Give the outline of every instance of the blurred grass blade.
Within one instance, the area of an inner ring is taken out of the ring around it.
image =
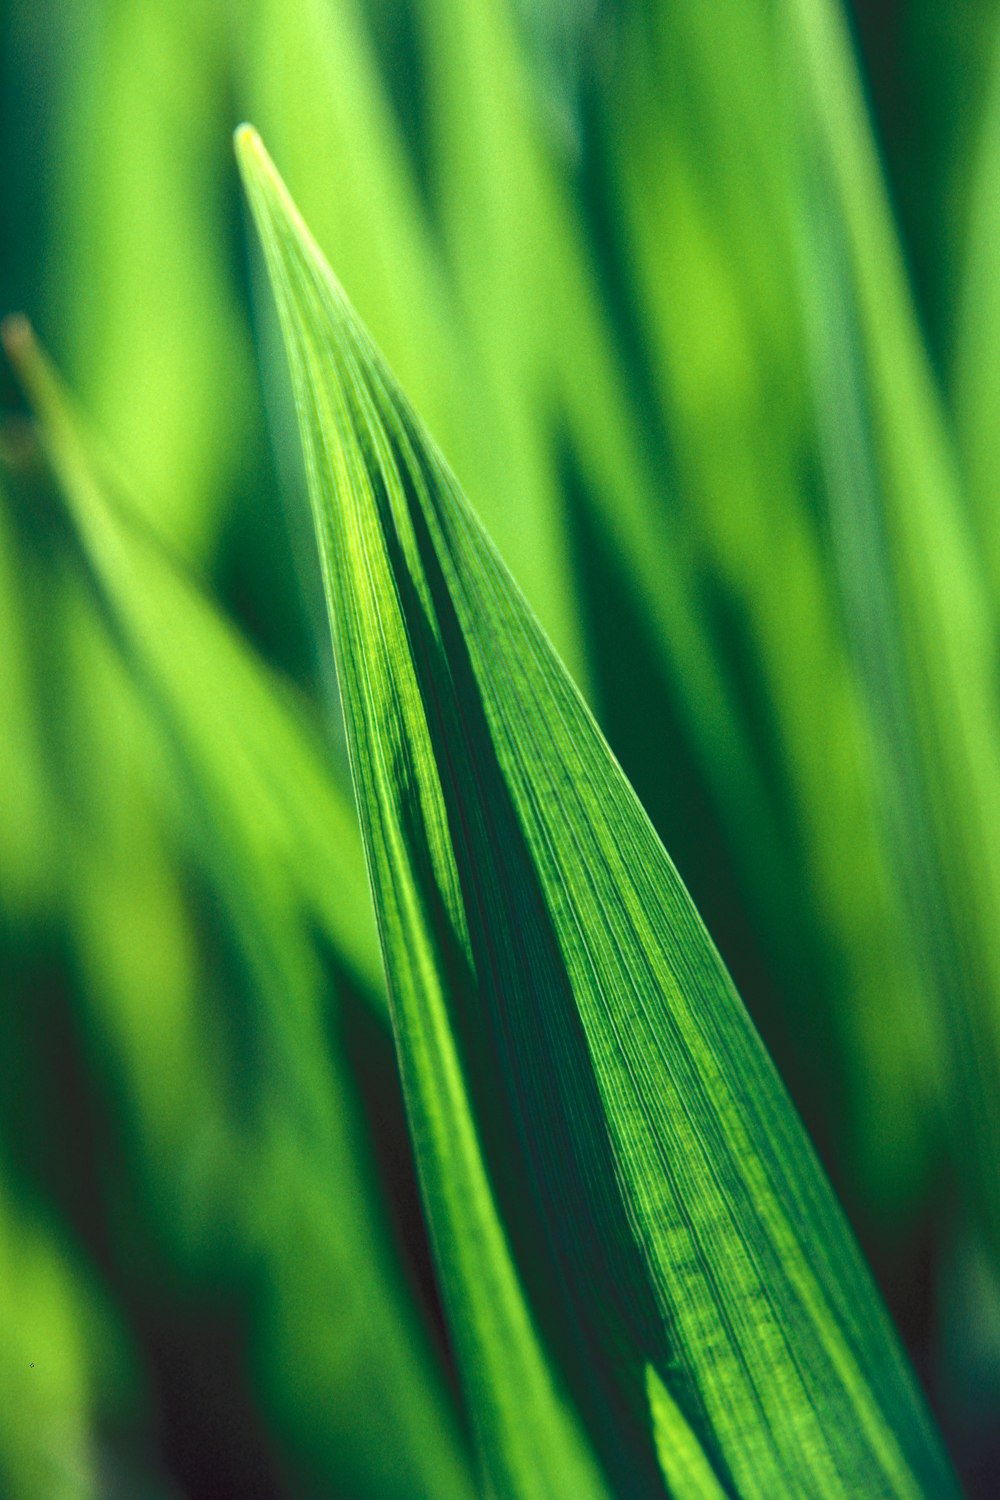
[[[670,1476],[681,1496],[720,1489],[747,1496],[952,1495],[955,1485],[878,1298],[798,1120],[684,888],[575,689],[312,241],[255,133],[242,129],[238,152],[275,287],[296,392],[403,1077],[451,1328],[489,1480],[500,1496],[578,1496],[602,1492],[566,1398],[572,1398],[612,1488],[631,1497],[663,1494],[662,1434],[691,1432]]]
[[[671,492],[662,436],[635,419],[645,402],[636,395],[635,370],[625,370],[590,252],[586,221],[573,197],[566,163],[553,142],[509,0],[469,0],[458,18],[448,0],[431,0],[420,8],[437,151],[438,197],[465,317],[496,399],[536,453],[529,524],[534,535],[540,511],[558,510],[560,527],[569,529],[574,503],[583,509],[634,590],[662,666],[677,693],[682,719],[739,852],[754,844],[753,869],[764,892],[775,888],[780,861],[775,814],[733,692],[717,659],[696,583],[695,553]],[[506,520],[476,501],[491,534],[507,560]],[[448,445],[414,391],[414,402],[451,456]],[[670,748],[658,743],[652,750],[660,766]],[[548,547],[543,556],[551,566],[555,549]]]
[[[281,1428],[292,1426],[298,1445],[333,1449],[320,1471],[326,1485],[354,1492],[467,1500],[471,1492],[448,1398],[393,1249],[345,1060],[329,1036],[329,990],[307,938],[302,899],[325,926],[336,957],[377,1000],[384,994],[372,967],[371,918],[354,816],[326,772],[305,721],[249,650],[139,522],[111,500],[59,386],[23,320],[6,326],[5,341],[40,418],[42,438],[98,593],[140,691],[131,696],[155,707],[162,738],[179,754],[183,788],[215,887],[226,903],[248,965],[255,994],[252,1082],[252,1139],[232,1121],[223,1149],[242,1171],[252,1163],[253,1194],[235,1188],[234,1206],[276,1289],[253,1331],[271,1357],[260,1377]],[[133,859],[148,879],[154,872],[156,830],[144,827],[144,799],[127,798],[130,745],[105,743],[91,724],[87,750],[102,746],[97,766],[80,772],[105,840],[86,871],[96,878],[79,903],[84,940],[134,1082],[143,1084],[142,1061],[129,1054],[136,1034],[135,997],[161,1002],[163,1032],[179,997],[136,981],[145,959],[129,941],[142,928],[143,884],[127,874]],[[331,1402],[339,1416],[336,1442],[309,1430],[315,1419],[294,1410],[300,1400]],[[211,1114],[201,1056],[190,1059],[184,1083]],[[323,1299],[310,1310],[309,1352],[290,1353],[301,1338],[305,1287]],[[101,681],[93,652],[78,680],[88,696]],[[163,1100],[147,1092],[146,1117],[156,1130]],[[121,942],[106,917],[117,890]],[[137,710],[134,700],[111,715],[117,727]],[[211,1036],[202,993],[199,1036]],[[104,706],[116,700],[110,681],[99,694]],[[202,1242],[213,1233],[212,1216],[200,1226]],[[155,847],[133,851],[152,834]],[[162,939],[166,913],[156,913]]]
[[[154,530],[192,558],[211,553],[246,456],[240,422],[253,407],[252,361],[226,254],[224,107],[219,96],[226,84],[225,5],[197,0],[150,0],[142,5],[97,6],[53,14],[49,23],[58,35],[66,82],[54,101],[56,151],[52,213],[58,224],[74,224],[73,234],[57,234],[47,270],[52,302],[58,313],[54,345],[82,399],[136,483],[138,502]]]
[[[340,790],[304,705],[258,658],[129,507],[110,498],[52,372],[23,320],[9,319],[4,339],[42,420],[42,432],[91,569],[129,656],[165,711],[170,733],[195,771],[203,802],[211,817],[226,824],[232,844],[263,841],[323,925],[337,954],[372,995],[381,994],[381,977],[357,825],[350,797]],[[235,846],[228,857],[236,867]]]
[[[957,309],[953,378],[953,398],[957,440],[970,502],[971,516],[984,552],[995,608],[1000,602],[1000,530],[996,517],[996,478],[1000,464],[1000,277],[997,273],[997,245],[1000,238],[1000,13],[996,15],[992,46],[984,49],[990,60],[988,89],[972,157],[971,190]]]
[[[0,1368],[0,1485],[4,1494],[22,1500],[94,1500],[106,1493],[109,1476],[122,1483],[115,1456],[100,1449],[105,1436],[136,1401],[136,1371],[122,1330],[79,1260],[67,1251],[49,1223],[18,1211],[6,1181],[0,1181],[0,1324],[3,1330],[4,1356]],[[161,1492],[148,1474],[142,1476],[141,1492],[155,1498]]]
[[[957,1168],[1000,1255],[1000,854],[1000,696],[995,668],[996,626],[981,553],[974,544],[943,410],[919,330],[842,19],[826,0],[791,0],[787,6],[805,178],[811,185],[813,222],[804,233],[803,279],[813,307],[819,422],[825,441],[825,481],[859,667],[877,737],[884,811],[909,907],[911,944],[936,999],[937,1074]]]

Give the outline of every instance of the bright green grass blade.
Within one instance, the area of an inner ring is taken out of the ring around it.
[[[329,778],[302,717],[234,632],[167,557],[159,543],[112,501],[59,387],[23,322],[6,329],[8,345],[40,418],[42,437],[92,577],[132,680],[84,627],[71,632],[78,700],[70,717],[77,726],[76,803],[85,810],[70,898],[74,931],[97,997],[95,1028],[125,1074],[136,1134],[181,1223],[156,1228],[182,1259],[210,1258],[228,1215],[240,1227],[235,1249],[267,1266],[271,1297],[251,1323],[268,1413],[291,1446],[308,1452],[324,1486],[358,1495],[468,1499],[471,1489],[447,1397],[390,1240],[346,1062],[330,1038],[328,989],[303,925],[303,899],[324,927],[337,957],[376,998],[383,994],[371,970],[371,921],[355,821]],[[135,782],[165,745],[172,754],[196,849],[230,917],[251,982],[252,1045],[240,1068],[211,1007],[206,977],[192,978],[191,937],[144,786]],[[175,1162],[191,1159],[191,1119],[206,1138],[208,1182],[200,1192]],[[250,1097],[250,1126],[217,1098],[219,1076]],[[151,749],[139,723],[151,706],[160,741]],[[325,1289],[309,1312],[309,1354],[302,1353],[303,1305]],[[317,1420],[318,1403],[334,1407],[338,1421]],[[155,982],[142,977],[153,961]]]
[[[813,187],[814,224],[806,232],[805,282],[813,291],[819,415],[826,437],[826,482],[857,653],[881,758],[883,809],[908,902],[913,950],[934,992],[938,1071],[955,1159],[997,1252],[1000,1248],[1000,849],[1000,699],[995,668],[996,618],[959,487],[950,437],[915,317],[844,28],[837,12],[823,0],[791,0],[787,7],[804,156],[803,176]]]
[[[665,1403],[649,1414],[650,1365],[690,1428],[691,1494],[707,1492],[694,1434],[721,1488],[743,1495],[952,1495],[955,1485],[878,1298],[796,1116],[674,869],[573,686],[318,252],[254,132],[243,129],[238,151],[272,275],[292,367],[404,1082],[450,1323],[488,1474],[500,1495],[577,1496],[597,1490],[558,1380],[571,1390],[612,1486],[629,1497],[664,1492],[655,1443],[672,1423]]]
[[[139,1477],[118,1472],[114,1455],[100,1451],[101,1429],[121,1419],[131,1403],[127,1387],[136,1378],[120,1330],[86,1272],[64,1246],[50,1224],[19,1210],[7,1182],[0,1180],[0,1484],[5,1494],[20,1500],[99,1500],[112,1474],[116,1482]],[[143,1493],[159,1494],[144,1475]]]
[[[997,273],[996,249],[1000,232],[1000,21],[998,17],[992,44],[989,88],[972,157],[971,189],[958,298],[953,363],[953,401],[957,441],[976,534],[982,547],[994,604],[1000,599],[1000,529],[996,517],[996,481],[1000,463],[1000,278]]]
[[[135,508],[114,501],[80,437],[74,418],[25,322],[11,319],[4,335],[43,422],[43,434],[99,589],[142,678],[162,704],[170,732],[195,772],[204,805],[228,830],[219,840],[228,861],[236,865],[235,849],[248,840],[266,849],[269,864],[281,866],[325,929],[338,955],[373,996],[381,995],[381,976],[356,820],[349,796],[339,789],[303,703],[257,657],[135,515]]]
[[[59,31],[65,79],[57,93],[56,148],[52,210],[60,229],[48,269],[49,296],[57,314],[58,349],[77,389],[137,487],[138,502],[153,529],[191,557],[204,557],[214,544],[246,452],[239,433],[254,396],[252,358],[228,258],[227,159],[219,144],[226,132],[225,6],[214,0],[149,0],[145,4],[52,9],[49,23]]]
[[[687,1500],[724,1500],[726,1493],[716,1476],[708,1459],[674,1399],[652,1366],[647,1366],[647,1383],[651,1415],[658,1458],[671,1496],[683,1496]]]

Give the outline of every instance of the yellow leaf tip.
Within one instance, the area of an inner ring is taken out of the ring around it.
[[[239,125],[234,132],[234,146],[238,162],[244,174],[252,170],[259,171],[261,167],[270,167],[270,159],[257,129],[245,121]]]

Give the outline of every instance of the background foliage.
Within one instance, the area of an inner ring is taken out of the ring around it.
[[[576,679],[673,858],[791,1092],[858,1235],[971,1496],[1000,1484],[1000,1178],[1000,718],[998,712],[1000,313],[994,246],[1000,199],[1000,13],[988,0],[841,7],[804,0],[712,7],[690,0],[8,0],[0,14],[0,308],[27,311],[84,412],[84,437],[44,450],[12,375],[4,369],[0,528],[0,948],[0,1490],[15,1496],[469,1495],[467,1440],[407,1143],[290,395],[275,315],[240,195],[230,131],[245,116],[259,126],[324,250]]]

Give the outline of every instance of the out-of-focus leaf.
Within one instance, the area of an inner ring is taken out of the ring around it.
[[[57,103],[54,209],[60,228],[49,264],[50,301],[58,316],[52,332],[78,390],[134,482],[140,506],[153,530],[193,558],[204,557],[216,541],[243,455],[239,420],[252,406],[252,363],[229,264],[226,179],[229,163],[219,145],[227,136],[225,6],[211,0],[149,0],[141,5],[45,6],[60,39],[66,75]]]
[[[96,1500],[107,1491],[107,1480],[122,1481],[113,1453],[102,1450],[102,1428],[129,1406],[126,1381],[131,1375],[119,1330],[82,1267],[64,1250],[50,1226],[18,1212],[5,1181],[0,1189],[0,1325],[3,1329],[3,1358],[0,1362],[0,1483],[5,1494],[20,1500]],[[142,1492],[158,1495],[147,1479]]]
[[[961,264],[971,196],[976,192],[977,151],[987,120],[999,17],[996,0],[976,0],[960,7],[942,6],[934,0],[913,0],[891,16],[861,0],[847,0],[843,8],[850,21],[850,37],[871,110],[874,137],[908,270],[922,336],[934,369],[947,372],[953,350],[956,294],[961,295],[956,269]]]
[[[998,15],[991,53],[990,85],[974,148],[968,220],[961,258],[962,273],[958,289],[953,378],[953,399],[957,442],[976,536],[982,548],[995,607],[1000,599],[1000,529],[996,517],[996,478],[1000,461],[1000,280],[996,267],[996,249],[1000,235],[1000,19]]]
[[[41,434],[91,577],[139,691],[137,704],[89,651],[77,679],[125,724],[148,704],[177,766],[203,858],[235,931],[252,993],[243,1070],[225,1065],[224,1031],[204,1000],[194,1026],[192,976],[160,962],[155,986],[141,984],[155,939],[171,941],[171,883],[144,795],[135,796],[135,760],[126,732],[115,756],[104,725],[79,714],[89,767],[77,768],[99,837],[91,863],[81,862],[77,925],[106,1006],[108,1028],[126,1072],[154,1166],[172,1145],[189,1159],[169,1183],[179,1216],[195,1214],[192,1238],[205,1260],[235,1222],[240,1253],[258,1255],[269,1272],[266,1307],[250,1320],[269,1408],[293,1452],[306,1453],[322,1484],[362,1496],[469,1496],[462,1452],[443,1386],[390,1241],[353,1089],[328,1016],[330,998],[303,920],[305,907],[326,929],[332,949],[360,985],[381,994],[372,971],[371,917],[352,812],[330,779],[300,711],[122,502],[114,503],[56,381],[24,323],[7,326],[7,343],[39,416]],[[199,1194],[190,1134],[170,1102],[173,1090],[150,1076],[145,1039],[149,1004],[161,1012],[160,1062],[181,1071],[183,1051],[205,1044],[214,1070],[196,1053],[182,1075],[207,1132],[207,1181]],[[318,1293],[315,1267],[321,1267],[326,1302],[311,1309],[309,1358],[296,1358],[307,1291]],[[212,1072],[249,1094],[245,1121],[213,1095]],[[337,1415],[317,1432],[314,1406],[321,1393]],[[117,893],[120,941],[107,920]],[[129,864],[137,856],[144,880],[129,882]],[[184,958],[184,930],[168,956]],[[144,926],[149,895],[154,908],[152,929]]]
[[[995,619],[961,497],[950,439],[918,330],[842,22],[827,0],[790,0],[786,7],[805,173],[812,188],[813,223],[804,230],[806,284],[812,291],[819,414],[826,441],[826,484],[853,635],[879,750],[883,809],[909,908],[911,946],[935,998],[935,1059],[956,1162],[997,1249],[1000,1243],[1000,926],[1000,694],[997,680]]]
[[[380,994],[380,970],[356,820],[350,800],[336,781],[302,701],[268,669],[165,550],[126,501],[115,500],[79,438],[76,424],[25,324],[11,320],[6,335],[44,423],[43,430],[90,567],[122,641],[144,683],[162,707],[170,733],[193,772],[205,817],[215,826],[219,856],[240,881],[240,849],[248,845],[262,852],[263,863],[278,866],[324,927],[338,955],[371,993]]]
[[[121,1100],[119,1120],[135,1175],[117,1189],[123,1211],[157,1249],[151,1267],[121,1264],[117,1278],[134,1300],[170,1320],[194,1380],[199,1362],[212,1357],[210,1330],[224,1278],[228,1313],[246,1350],[251,1422],[262,1421],[268,1450],[296,1493],[345,1493],[376,1499],[472,1495],[438,1375],[388,1243],[368,1147],[360,1132],[354,1086],[338,1053],[315,1022],[318,1008],[331,1009],[321,978],[295,936],[293,913],[276,908],[288,931],[278,948],[273,913],[250,953],[246,926],[260,912],[217,870],[201,839],[193,846],[207,864],[212,898],[222,898],[250,981],[246,992],[198,949],[169,841],[158,826],[146,783],[160,723],[134,741],[142,708],[117,656],[95,650],[104,640],[78,631],[76,660],[87,665],[87,700],[76,717],[93,771],[78,778],[87,819],[74,835],[72,921],[88,995],[84,1016],[102,1067],[94,1082]],[[216,1380],[207,1380],[197,1399],[212,1425],[234,1421]],[[247,1463],[244,1434],[233,1457],[225,1431],[203,1462]],[[266,872],[250,865],[247,877],[262,902],[274,902]]]
[[[254,132],[242,130],[238,151],[273,279],[290,358],[338,656],[352,755],[414,1140],[456,1349],[487,1475],[498,1495],[573,1496],[602,1492],[581,1424],[610,1483],[630,1495],[663,1494],[656,1442],[674,1423],[654,1375],[690,1428],[688,1492],[706,1494],[710,1476],[738,1495],[951,1495],[955,1485],[878,1298],[797,1118],[680,880],[574,687],[324,262]]]

